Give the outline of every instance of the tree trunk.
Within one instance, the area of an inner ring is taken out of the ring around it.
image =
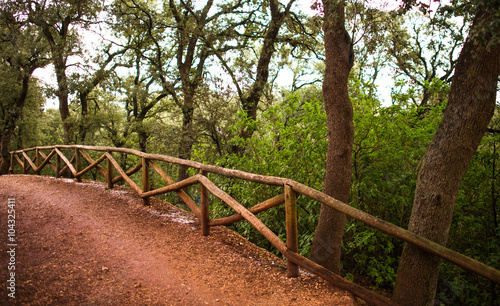
[[[88,95],[89,91],[85,89],[85,90],[80,92],[79,94],[81,106],[81,117],[79,125],[79,133],[78,137],[81,144],[85,144],[86,132],[86,125],[88,110]]]
[[[291,0],[283,12],[279,11],[279,2],[276,0],[271,0],[269,4],[271,15],[271,20],[265,36],[259,59],[254,83],[252,85],[247,95],[241,97],[242,108],[247,118],[255,121],[257,117],[258,104],[264,92],[264,88],[268,82],[269,74],[269,66],[272,58],[275,52],[275,46],[280,29],[283,24],[285,19],[289,14],[291,6],[296,0]],[[251,138],[255,130],[254,128],[248,127],[239,131],[239,137],[245,140]],[[243,154],[245,148],[237,145],[231,147],[231,153]]]
[[[191,159],[192,147],[194,143],[193,127],[192,125],[194,109],[193,105],[193,101],[191,101],[195,98],[188,95],[185,97],[184,106],[182,110],[183,114],[183,122],[180,141],[179,146],[179,152],[178,154],[179,158],[188,160]],[[180,164],[178,172],[178,181],[188,178],[187,171],[189,167]]]
[[[243,99],[242,103],[242,107],[247,117],[256,120],[257,112],[257,107],[264,90],[264,88],[268,81],[269,73],[269,66],[273,55],[275,51],[275,42],[282,24],[288,12],[288,9],[283,13],[279,11],[279,7],[276,0],[270,0],[270,7],[272,18],[265,36],[259,59],[257,66],[256,78],[246,98]],[[241,136],[248,138],[252,136],[254,130],[250,131],[246,130],[241,132]]]
[[[28,92],[29,86],[30,75],[25,75],[22,80],[22,86],[20,96],[18,97],[13,110],[8,118],[3,131],[1,131],[0,140],[0,151],[1,155],[0,166],[0,175],[4,174],[8,174],[9,169],[10,165],[10,141],[16,127],[17,122],[20,117],[25,104]]]
[[[148,132],[144,130],[144,123],[142,119],[140,122],[138,134],[139,146],[140,151],[146,153],[147,151],[147,142],[149,135],[149,133]]]
[[[450,91],[449,100],[441,123],[428,148],[418,179],[409,230],[443,245],[447,243],[455,201],[458,194],[460,184],[467,167],[485,132],[494,112],[498,79],[500,71],[500,47],[497,43],[489,52],[476,40],[468,36],[458,60]],[[400,261],[393,300],[403,305],[433,305],[439,273],[440,259],[422,251],[416,247],[406,244]],[[477,15],[475,21],[484,20],[486,16]]]
[[[352,43],[344,25],[345,14],[344,9],[345,3],[332,0],[325,0],[324,4],[324,33],[326,57],[325,61],[326,65],[323,86],[323,92],[325,107],[327,113],[328,145],[326,164],[326,169],[323,192],[347,204],[350,192],[352,169],[352,150],[354,130],[353,125],[353,108],[348,94],[347,85],[349,73],[353,63]],[[345,223],[345,216],[326,205],[322,205],[310,255],[312,260],[335,273],[340,274],[340,266],[341,244]]]
[[[58,86],[57,95],[59,103],[59,109],[63,125],[64,135],[63,140],[65,144],[70,144],[73,140],[73,129],[72,125],[68,120],[70,116],[69,103],[69,95],[68,82],[66,74],[66,63],[63,55],[60,50],[57,50],[58,46],[52,46],[53,61],[55,69]]]

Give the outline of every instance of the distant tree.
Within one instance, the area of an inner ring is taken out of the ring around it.
[[[68,120],[71,115],[69,105],[69,82],[67,73],[68,63],[68,59],[72,56],[81,52],[80,47],[80,38],[77,30],[87,27],[96,20],[98,14],[101,9],[101,2],[86,0],[81,1],[59,0],[52,1],[32,0],[26,1],[16,1],[20,13],[25,15],[30,23],[37,26],[40,30],[49,46],[57,80],[57,89],[56,93],[59,103],[59,109],[64,129],[64,143],[70,143],[75,141],[74,137],[73,124]]]
[[[214,2],[210,0],[200,9],[196,10],[192,2],[186,2],[181,1],[177,4],[175,0],[169,0],[169,7],[174,23],[174,32],[175,56],[177,68],[180,79],[180,84],[182,95],[182,101],[174,94],[174,99],[179,106],[182,112],[182,125],[178,157],[185,159],[190,159],[195,138],[193,131],[193,124],[195,104],[195,98],[198,90],[203,81],[207,59],[210,55],[208,45],[202,42],[203,33],[211,26],[216,27],[215,23],[220,15],[224,12],[224,8],[212,15],[211,10]],[[178,172],[178,181],[187,178],[187,171],[188,167],[181,165]]]
[[[209,1],[199,8],[191,1],[172,1],[165,2],[161,10],[156,8],[154,3],[145,3],[138,1],[121,0],[116,2],[117,15],[126,22],[125,26],[116,27],[117,31],[121,31],[124,36],[135,36],[131,41],[134,49],[141,58],[150,76],[151,85],[155,85],[162,89],[162,96],[170,96],[181,112],[181,124],[178,142],[178,157],[186,159],[191,159],[191,152],[197,136],[194,130],[194,113],[197,107],[196,100],[206,74],[210,58],[213,54],[209,46],[220,45],[231,39],[230,32],[236,26],[232,22],[231,14],[239,14],[238,9],[245,5],[242,1],[234,1],[222,4],[214,4],[214,1]],[[187,166],[179,166],[178,178],[182,179],[186,177]]]
[[[290,64],[292,57],[299,57],[297,65],[301,68],[300,61],[310,53],[317,55],[320,44],[316,40],[318,35],[316,25],[314,21],[318,18],[303,16],[294,6],[297,2],[293,0],[282,3],[276,0],[271,0],[259,4],[261,8],[257,8],[249,14],[240,16],[241,21],[234,24],[233,35],[239,44],[229,49],[227,44],[222,47],[210,44],[211,50],[217,56],[225,71],[229,74],[236,90],[243,116],[249,122],[238,131],[238,136],[242,141],[251,137],[255,130],[255,122],[260,103],[266,93],[266,87],[273,83],[278,76],[272,74],[272,66],[273,60],[277,62],[281,58],[278,65],[283,66]],[[244,145],[240,143],[231,145],[231,152],[241,154],[244,150]],[[297,72],[296,70],[292,86],[298,87],[297,80]],[[256,51],[256,45],[260,47]],[[237,29],[238,25],[242,26]]]
[[[124,82],[125,98],[124,97],[127,122],[126,128],[130,130],[124,133],[136,132],[138,136],[139,148],[142,152],[147,152],[147,141],[150,135],[150,132],[145,119],[154,117],[158,108],[156,107],[161,101],[170,95],[161,89],[155,90],[155,77],[147,73],[143,73],[143,63],[140,55],[136,53],[134,60],[134,73],[129,76]]]
[[[290,14],[292,6],[296,0],[291,0],[284,6],[276,0],[269,0],[269,8],[271,19],[266,29],[262,46],[260,53],[254,80],[247,93],[243,93],[240,87],[238,87],[243,110],[246,117],[255,120],[257,116],[257,107],[268,81],[269,73],[269,68],[271,60],[275,52],[275,48],[280,30],[285,20]],[[240,137],[247,140],[253,133],[254,129],[249,128],[240,131]]]
[[[369,3],[363,0],[350,1],[348,6],[346,6],[346,27],[353,41],[353,48],[356,55],[356,61],[351,71],[351,75],[367,85],[372,95],[375,95],[376,91],[375,83],[380,76],[382,69],[387,67],[386,41],[392,20],[390,13],[380,7],[372,7],[376,2]]]
[[[83,80],[77,87],[77,94],[80,104],[80,113],[78,133],[78,142],[84,143],[87,135],[88,118],[87,118],[89,107],[88,105],[89,101],[89,97],[96,87],[112,75],[117,67],[124,66],[130,67],[130,65],[125,63],[121,63],[118,61],[114,61],[114,59],[123,55],[127,52],[128,47],[125,47],[113,52],[111,50],[112,45],[108,45],[97,58],[98,69],[92,73],[83,75]]]
[[[125,76],[118,75],[114,77],[116,90],[120,93],[120,100],[124,102],[125,121],[121,131],[112,130],[109,123],[106,127],[115,145],[125,145],[127,138],[135,133],[140,150],[146,153],[148,139],[150,135],[150,129],[147,120],[155,116],[158,111],[158,106],[163,99],[171,95],[174,85],[169,82],[170,71],[163,71],[164,63],[171,61],[173,55],[165,40],[166,34],[162,31],[166,29],[165,16],[155,7],[158,3],[138,1],[120,0],[114,2],[112,12],[118,21],[110,26],[121,49],[113,53],[108,53],[107,59],[102,62],[103,68],[110,63],[114,57],[123,55],[122,63],[114,63],[106,72],[119,66],[130,68]]]
[[[422,110],[445,101],[448,93],[441,91],[443,84],[450,84],[458,57],[458,52],[464,43],[467,20],[463,18],[450,18],[441,14],[435,14],[431,17],[423,16],[419,11],[403,16],[396,16],[389,21],[387,41],[385,43],[390,61],[394,67],[396,78],[401,78],[408,84],[409,90],[416,91],[411,96],[414,105],[422,108]]]

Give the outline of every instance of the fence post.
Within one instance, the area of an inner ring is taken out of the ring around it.
[[[56,178],[60,178],[61,164],[61,157],[56,152]]]
[[[14,153],[11,153],[10,164],[10,173],[13,174],[14,174],[14,170],[16,169],[14,169],[15,165],[14,158]]]
[[[298,253],[298,234],[297,217],[296,198],[296,194],[290,185],[286,184],[284,185],[285,195],[285,201],[286,223],[286,234],[287,248],[291,251]],[[294,263],[287,259],[287,277],[299,277],[299,272],[298,266]]]
[[[202,235],[207,237],[210,233],[210,229],[208,224],[209,222],[209,212],[208,193],[207,188],[202,184],[200,182],[200,201],[201,219]],[[200,168],[200,174],[203,175],[205,174],[203,172]]]
[[[110,159],[108,157],[107,160],[107,187],[108,189],[112,189],[113,188],[113,184],[112,180],[113,178],[113,166]],[[109,154],[111,154],[110,152]]]
[[[75,148],[75,169],[77,173],[81,171],[81,157],[78,148]],[[77,183],[78,182],[82,182],[82,180],[81,176],[76,176]]]
[[[143,188],[143,192],[151,191],[150,190],[150,177],[148,161],[146,158],[142,157],[142,174]],[[150,205],[150,199],[149,197],[145,197],[144,199],[143,197],[144,203],[144,205]]]
[[[26,164],[26,158],[23,153],[23,174],[26,174],[27,173]]]
[[[37,169],[34,169],[37,175],[41,174],[40,173],[40,170],[38,168],[40,167],[40,157],[39,150],[37,147],[35,150],[35,164],[37,168]]]

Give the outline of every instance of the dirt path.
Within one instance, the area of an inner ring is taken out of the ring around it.
[[[122,187],[107,191],[104,184],[92,182],[76,183],[72,180],[33,176],[16,175],[0,177],[0,290],[0,305],[16,304],[21,305],[250,305],[355,305],[351,296],[316,277],[302,273],[299,279],[286,278],[285,263],[225,228],[212,228],[210,237],[202,237],[198,222],[191,216],[161,201],[153,200],[155,209],[144,207],[140,198],[132,192]],[[15,199],[16,224],[15,228],[16,247],[8,246],[8,198]],[[8,281],[11,271],[15,271],[15,299],[9,298]],[[15,270],[7,271],[14,265]],[[16,251],[8,253],[13,247]]]

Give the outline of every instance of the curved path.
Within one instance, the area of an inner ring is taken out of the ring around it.
[[[356,305],[355,299],[348,293],[332,286],[317,277],[302,272],[300,278],[292,279],[286,278],[285,263],[276,257],[250,243],[235,233],[224,228],[211,228],[211,236],[203,237],[200,233],[199,224],[192,216],[166,203],[153,199],[153,208],[144,207],[140,198],[126,188],[106,189],[104,184],[93,182],[76,183],[72,180],[37,176],[13,175],[0,177],[0,305],[247,305]],[[16,216],[15,231],[16,246],[9,246],[8,223],[9,198],[14,199]],[[6,284],[11,271],[15,271],[15,299],[10,298]]]

